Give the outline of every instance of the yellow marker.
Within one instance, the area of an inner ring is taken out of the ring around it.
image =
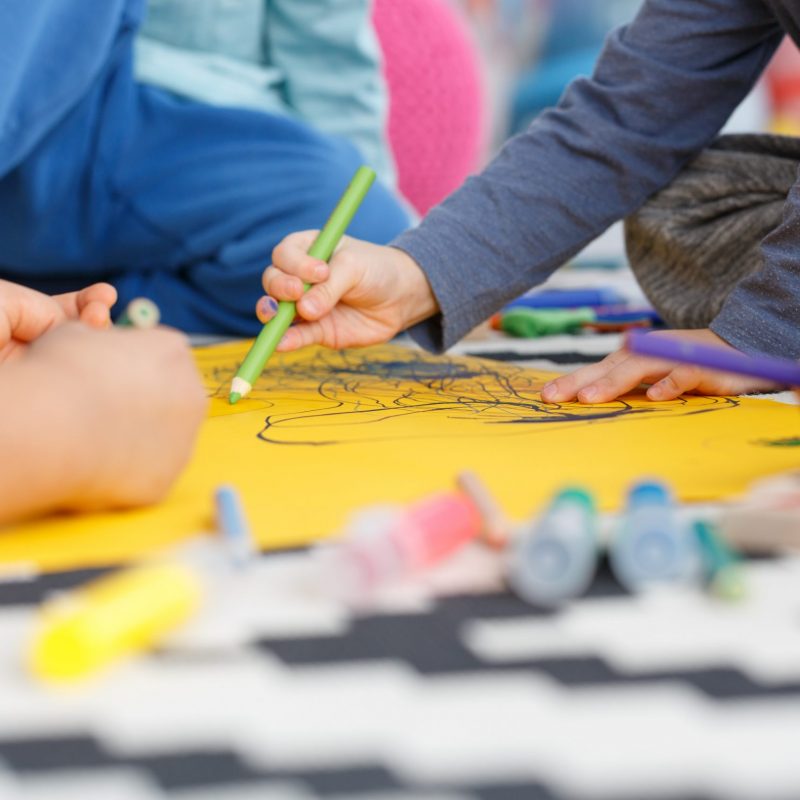
[[[33,643],[29,664],[36,675],[46,681],[67,681],[87,677],[125,656],[153,647],[167,634],[189,619],[198,610],[203,594],[203,580],[197,572],[180,562],[163,561],[144,564],[103,577],[83,590],[51,600],[43,607],[41,627]]]

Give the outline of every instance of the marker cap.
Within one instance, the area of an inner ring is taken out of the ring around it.
[[[585,592],[591,583],[596,569],[598,557],[596,509],[592,496],[582,488],[570,487],[559,493],[542,516],[525,526],[515,538],[509,551],[507,563],[507,578],[510,586],[522,599],[536,606],[549,607],[558,605]]]
[[[698,578],[699,562],[697,549],[687,527],[680,518],[674,505],[669,487],[660,481],[648,480],[639,482],[631,487],[625,512],[610,547],[610,565],[619,582],[630,591],[637,591],[658,583],[692,583]]]

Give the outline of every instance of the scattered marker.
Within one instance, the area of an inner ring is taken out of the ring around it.
[[[693,533],[699,549],[708,587],[713,594],[725,600],[736,601],[743,599],[746,594],[746,588],[739,558],[723,539],[718,535],[710,524],[698,520],[693,526]]]
[[[507,576],[509,584],[518,596],[535,606],[554,607],[583,594],[592,582],[597,567],[598,555],[597,516],[593,499],[588,492],[577,488],[568,488],[558,493],[544,513],[524,527],[511,542],[507,563]]]
[[[368,507],[352,516],[341,540],[320,548],[323,577],[334,592],[347,602],[358,606],[368,602],[381,585],[428,568],[458,551],[469,542],[480,537],[498,521],[494,511],[485,514],[488,492],[474,475],[466,478],[462,475],[459,480],[461,490],[435,493],[406,507],[389,505]]]
[[[470,497],[480,511],[483,521],[482,538],[487,544],[496,549],[504,548],[508,543],[510,532],[510,523],[501,508],[485,485],[476,474],[470,471],[462,471],[457,478],[457,484],[460,490]]]
[[[698,560],[696,547],[689,533],[688,527],[681,522],[667,486],[658,481],[643,481],[634,485],[629,492],[627,506],[620,523],[620,528],[610,544],[610,563],[616,577],[629,591],[637,591],[659,583],[691,582],[697,575]]]
[[[30,653],[30,666],[34,674],[43,681],[60,683],[74,681],[89,677],[123,658],[154,647],[179,626],[190,619],[200,607],[204,593],[203,579],[193,569],[181,563],[169,561],[158,561],[139,565],[104,576],[83,589],[59,596],[43,605],[38,629]]]
[[[234,564],[238,567],[244,567],[250,560],[255,550],[251,530],[249,526],[240,494],[233,486],[224,485],[217,488],[215,495],[215,502],[217,514],[217,525],[224,538]]]
[[[125,310],[119,318],[117,324],[121,326],[130,326],[139,329],[147,329],[155,327],[160,323],[160,311],[157,305],[151,300],[141,296],[130,301]]]

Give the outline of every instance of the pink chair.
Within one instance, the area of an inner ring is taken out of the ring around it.
[[[484,148],[486,118],[483,85],[478,53],[467,24],[450,0],[374,0],[374,23],[384,54],[385,70],[390,92],[389,139],[397,166],[400,191],[422,215],[460,185],[467,175],[478,168]]]
[[[773,132],[793,136],[800,136],[800,51],[790,38],[786,37],[773,58],[765,73],[766,84],[772,105],[772,122],[770,127]]]

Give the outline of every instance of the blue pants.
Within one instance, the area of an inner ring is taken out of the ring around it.
[[[101,74],[94,81],[90,90],[0,182],[0,276],[50,293],[70,290],[100,279],[112,283],[120,293],[119,309],[136,296],[147,296],[159,304],[164,322],[190,332],[253,335],[260,328],[253,311],[261,292],[261,272],[269,264],[273,247],[291,231],[321,227],[360,161],[355,149],[343,142],[317,133],[297,121],[257,112],[213,107],[181,100],[155,88],[137,84],[132,77],[131,34],[118,38]],[[348,233],[378,243],[387,242],[408,226],[408,217],[391,193],[379,185],[373,186]]]

